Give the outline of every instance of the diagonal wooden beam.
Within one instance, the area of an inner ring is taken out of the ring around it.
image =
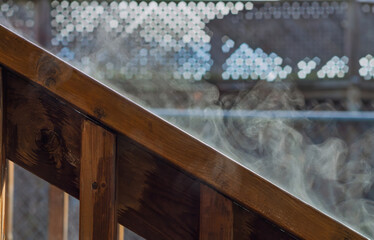
[[[140,144],[147,150],[156,154],[166,160],[169,164],[215,189],[244,207],[253,211],[272,221],[280,227],[293,234],[302,238],[313,239],[365,239],[361,235],[301,201],[233,160],[154,115],[145,109],[126,98],[106,87],[50,54],[5,28],[0,25],[0,64],[9,68],[64,100],[69,104],[74,105],[77,110],[94,118],[104,125]],[[52,130],[42,129],[41,134],[52,140],[48,146],[41,146],[43,151],[48,150],[59,142],[54,140],[59,135]],[[43,174],[57,185],[60,184],[53,173],[48,175],[48,167],[45,163]],[[62,169],[56,173],[66,170],[75,171],[68,166],[67,169]],[[76,186],[70,186],[70,190],[77,191]],[[71,184],[71,177],[67,177],[67,182]],[[55,166],[61,167],[58,161]],[[64,143],[69,146],[69,141]],[[43,144],[42,140],[37,143]],[[65,106],[58,104],[61,108]],[[9,140],[15,142],[14,138]],[[35,142],[35,138],[31,141]]]

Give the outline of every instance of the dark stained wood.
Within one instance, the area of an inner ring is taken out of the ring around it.
[[[78,198],[79,194],[79,170],[81,135],[81,125],[83,117],[78,113],[48,94],[39,87],[32,85],[21,77],[11,72],[7,71],[3,74],[7,81],[7,86],[5,96],[7,103],[7,114],[6,118],[7,126],[7,144],[8,158],[29,171],[44,179],[48,179],[49,182],[70,194]]]
[[[6,177],[7,169],[7,164],[5,152],[4,135],[5,135],[4,130],[5,129],[4,124],[4,88],[4,81],[3,76],[2,69],[0,66],[0,238],[1,240],[5,239],[6,231],[5,227],[5,223],[6,217],[5,219],[6,193],[6,181],[7,175]]]
[[[233,228],[234,224],[233,207],[233,202],[214,190],[204,184],[200,184],[200,240],[208,240],[212,239],[221,240],[233,240]]]
[[[243,206],[254,211],[271,220],[284,229],[298,236],[309,239],[364,239],[361,235],[346,227],[315,209],[305,204],[239,164],[152,114],[128,99],[123,97],[39,48],[11,32],[4,27],[0,27],[0,63],[23,75],[32,81],[39,84],[75,106],[83,112],[95,118],[105,125],[123,134],[159,155],[182,170],[206,183]],[[49,132],[44,133],[49,136]]]
[[[115,135],[92,122],[88,120],[83,121],[82,142],[82,152],[80,170],[80,220],[79,235],[81,240],[99,240],[108,239],[117,240],[117,224],[116,191],[115,146],[116,142]]]
[[[9,147],[8,152],[11,160],[79,199],[79,165],[81,137],[81,123],[84,117],[51,95],[42,91],[41,87],[33,85],[14,73],[9,72],[5,74],[9,82],[7,90],[7,99],[9,103],[7,116],[9,134],[7,139]],[[196,239],[198,235],[199,201],[199,183],[169,165],[139,145],[120,135],[118,143],[119,196],[119,222],[140,235],[148,236],[148,239],[165,239],[168,235],[172,239]],[[61,149],[50,154],[39,149],[35,142],[35,133],[39,129],[52,129],[62,134]],[[61,167],[57,168],[55,163],[60,163]],[[16,118],[22,114],[22,119]],[[27,140],[31,143],[26,145]]]
[[[68,197],[63,191],[52,185],[50,185],[49,194],[49,219],[48,240],[67,240],[68,228]]]
[[[117,167],[119,172],[118,177],[118,197],[119,207],[118,205],[119,222],[134,232],[147,239],[168,239],[179,240],[198,239],[199,217],[199,182],[171,166],[163,160],[143,147],[124,136],[119,135],[118,138],[118,156]]]
[[[200,182],[172,166],[163,159],[127,137],[120,135],[117,142],[117,168],[119,173],[118,180],[119,185],[118,190],[118,221],[131,230],[148,239],[198,239],[199,232]],[[85,116],[76,116],[77,112],[67,107],[65,103],[42,91],[41,87],[30,84],[21,77],[11,73],[5,73],[9,82],[7,92],[7,99],[11,104],[7,107],[9,127],[8,132],[12,129],[17,129],[17,136],[23,136],[23,138],[11,138],[8,134],[8,141],[12,143],[8,150],[10,159],[29,169],[51,183],[57,182],[54,176],[58,176],[58,185],[65,191],[79,193],[79,186],[76,186],[76,180],[79,176],[80,143],[76,143],[76,139],[82,140],[80,134],[67,139],[72,143],[61,149],[57,154],[53,154],[53,162],[50,155],[38,150],[37,145],[29,144],[22,144],[23,139],[33,139],[27,135],[35,133],[25,126],[36,126],[42,129],[46,127],[45,120],[49,129],[63,129],[65,133],[81,131],[81,127],[73,123],[80,122]],[[29,121],[14,121],[13,116],[22,113]],[[56,110],[56,105],[63,114],[51,118]],[[56,167],[56,162],[60,162],[64,169],[71,169],[62,171]],[[75,164],[70,164],[66,156],[75,159]],[[21,113],[16,108],[21,105],[25,105]],[[269,226],[275,233],[277,228],[270,224]],[[48,174],[39,172],[41,166]],[[268,223],[264,223],[265,227],[260,229],[266,231]],[[251,234],[261,235],[254,229]],[[238,215],[245,217],[248,213],[243,213]],[[81,120],[71,122],[71,118]],[[78,150],[74,144],[78,144]],[[243,212],[248,212],[241,208]]]
[[[284,230],[281,229],[273,223],[264,218],[257,214],[249,211],[236,204],[233,204],[234,222],[234,240],[249,240],[247,239],[255,240],[286,240],[297,239],[296,237],[291,235]]]

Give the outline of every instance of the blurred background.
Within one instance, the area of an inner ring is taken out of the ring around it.
[[[14,30],[112,88],[140,104],[300,198],[362,233],[374,238],[374,155],[372,148],[374,139],[374,1],[165,1],[40,1],[0,0],[0,23]],[[15,166],[13,227],[13,239],[48,239],[48,209],[44,208],[50,196],[49,185]],[[79,201],[69,197],[69,218],[68,239],[78,239]],[[126,239],[140,238],[126,229]]]

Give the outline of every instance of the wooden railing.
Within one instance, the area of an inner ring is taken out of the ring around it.
[[[173,126],[45,51],[10,31],[0,26],[1,101],[1,118],[2,134],[0,140],[2,146],[1,179],[3,184],[7,158],[80,200],[80,239],[115,239],[117,234],[117,222],[148,239],[292,239],[296,238],[311,239],[364,239],[364,237],[294,197],[212,148]],[[6,197],[2,190],[1,201]]]

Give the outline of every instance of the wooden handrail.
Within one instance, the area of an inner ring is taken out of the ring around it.
[[[43,87],[84,113],[116,132],[125,136],[165,159],[179,169],[212,187],[227,197],[269,219],[281,227],[297,236],[308,239],[365,239],[361,235],[331,218],[277,187],[268,181],[226,156],[151,113],[130,100],[124,97],[61,60],[0,25],[0,64],[27,78],[31,81]]]

